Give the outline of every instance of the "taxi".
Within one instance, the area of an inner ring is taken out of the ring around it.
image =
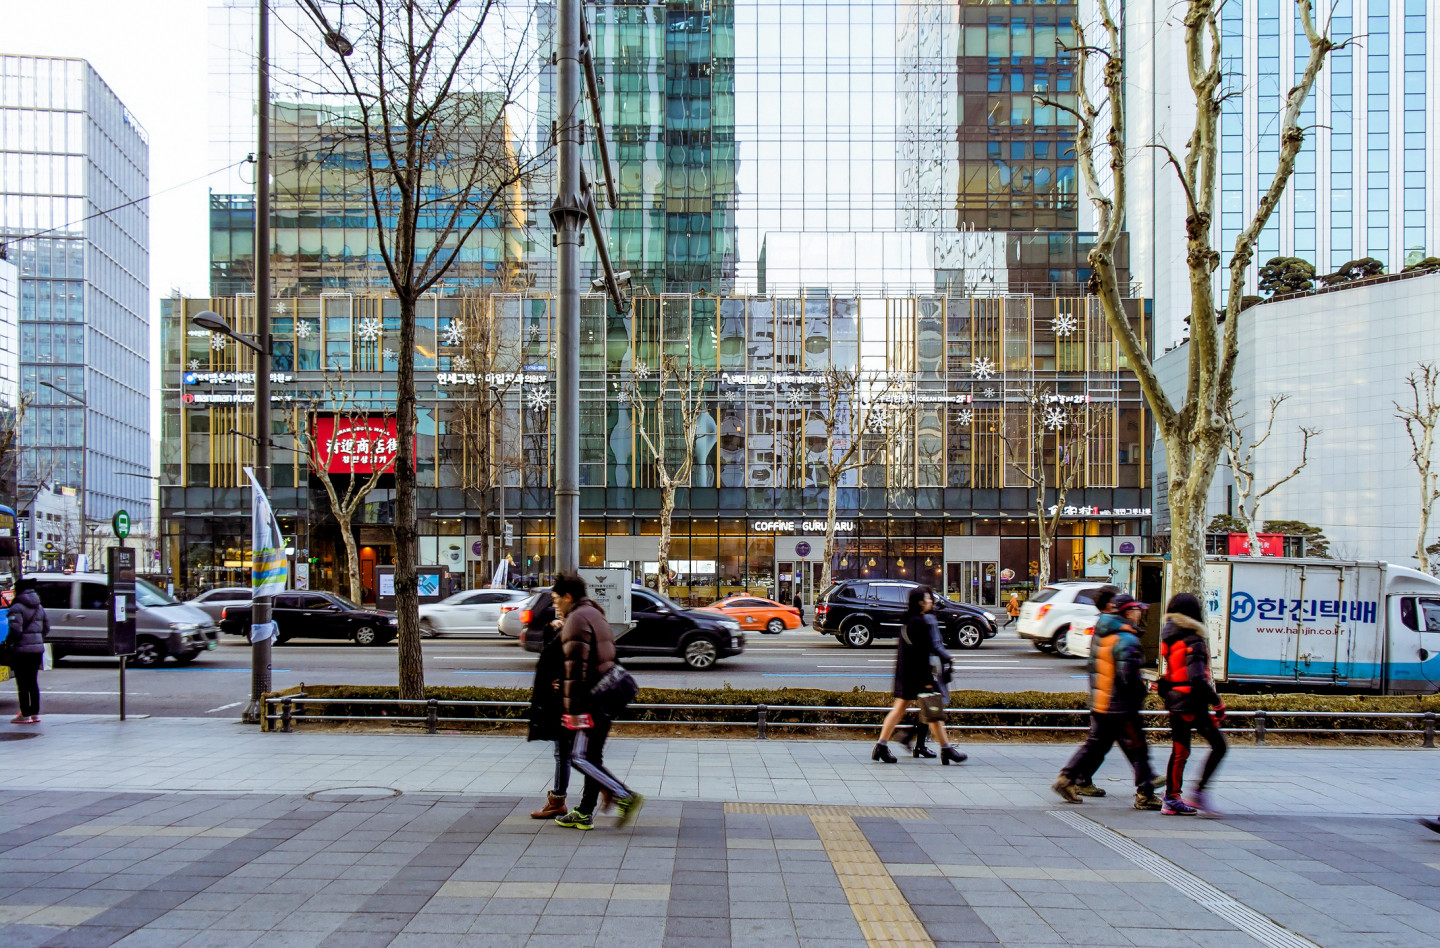
[[[742,629],[762,632],[766,634],[776,634],[789,629],[798,629],[801,625],[800,612],[796,608],[768,599],[747,595],[734,595],[717,601],[701,609],[721,613],[739,622]]]

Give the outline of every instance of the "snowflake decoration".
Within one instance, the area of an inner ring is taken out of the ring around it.
[[[798,408],[802,407],[803,399],[802,393],[798,390],[792,389],[787,394],[788,403],[791,408]]]
[[[1059,314],[1052,322],[1052,328],[1056,336],[1065,337],[1072,335],[1077,330],[1077,321],[1075,316],[1071,314]]]
[[[465,335],[465,328],[463,324],[452,319],[441,332],[441,340],[444,345],[451,346],[458,346],[463,344]]]
[[[541,388],[533,388],[526,394],[526,401],[530,410],[536,412],[543,412],[548,410],[550,401],[548,392]]]
[[[212,332],[210,339],[210,348],[217,351],[222,350],[226,347],[227,341],[225,334],[217,332]]]
[[[979,357],[971,361],[969,366],[972,373],[976,378],[984,380],[993,377],[996,371],[996,365],[994,361],[986,357]]]
[[[651,370],[648,364],[642,362],[638,362],[634,364],[633,375],[638,379],[648,379],[651,373]]]
[[[1067,419],[1066,413],[1063,409],[1055,407],[1045,408],[1043,424],[1046,429],[1052,431],[1057,431],[1065,426]]]
[[[377,342],[381,337],[383,332],[381,322],[377,319],[363,319],[357,325],[355,331],[356,338],[364,342]]]
[[[275,310],[278,315],[285,315],[288,311],[288,305],[282,301],[276,303]]]
[[[382,350],[382,356],[385,361],[393,361],[398,359],[398,353],[394,350],[388,347]]]
[[[200,360],[196,359],[191,359],[188,363],[188,367],[190,371],[196,371],[200,369],[201,365]]]
[[[997,390],[993,388],[985,388],[982,392],[982,397],[987,398],[994,398],[997,394]]]
[[[957,422],[962,426],[970,426],[973,421],[973,412],[969,409],[963,409],[958,413]]]
[[[873,433],[884,433],[889,423],[888,411],[884,409],[875,409],[871,413],[868,419],[867,430]]]
[[[541,335],[540,325],[536,323],[530,326],[529,331],[529,335],[531,342],[538,342]]]
[[[456,371],[467,372],[471,369],[471,360],[466,356],[461,355],[456,357],[451,361]]]
[[[297,337],[303,340],[311,338],[315,331],[313,325],[308,321],[301,321],[297,324],[295,332]]]

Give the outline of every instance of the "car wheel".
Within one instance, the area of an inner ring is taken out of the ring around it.
[[[718,646],[714,640],[706,636],[698,636],[688,641],[684,646],[683,659],[686,665],[695,670],[706,670],[712,668],[718,660]]]
[[[1069,626],[1065,624],[1056,630],[1051,639],[1050,646],[1054,653],[1062,657],[1067,657],[1068,653],[1066,645],[1068,636]]]
[[[779,634],[784,631],[785,626],[782,620],[778,618],[773,618],[766,624],[765,631],[768,634]]]
[[[863,648],[868,647],[874,642],[874,632],[867,620],[858,620],[853,622],[844,630],[843,637],[845,644],[853,648]]]
[[[977,649],[983,644],[984,638],[983,631],[976,625],[966,622],[959,627],[956,638],[959,646],[966,649]]]
[[[143,637],[137,640],[134,653],[130,660],[130,664],[138,667],[149,668],[157,666],[162,663],[165,657],[165,653],[161,645],[155,638]]]
[[[367,626],[363,626],[356,629],[353,635],[354,644],[365,646],[370,646],[381,644],[382,640],[374,628]]]
[[[435,638],[438,634],[430,619],[426,619],[421,621],[421,634],[423,638]]]
[[[1042,653],[1050,651],[1051,647],[1049,642],[1038,640],[1032,640],[1032,644],[1036,650],[1042,652]]]
[[[178,654],[173,657],[177,664],[184,665],[190,665],[201,655],[203,650],[199,650]]]

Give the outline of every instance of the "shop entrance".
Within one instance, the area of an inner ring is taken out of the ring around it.
[[[791,605],[798,591],[807,609],[813,606],[823,568],[820,563],[804,561],[776,561],[775,600],[786,605]]]
[[[998,605],[998,562],[986,561],[962,561],[946,563],[945,586],[944,593],[947,598],[963,603],[993,607]]]

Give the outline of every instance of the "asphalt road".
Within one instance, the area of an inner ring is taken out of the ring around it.
[[[625,659],[625,664],[645,687],[816,688],[845,691],[861,686],[870,690],[889,691],[895,648],[886,642],[861,650],[846,648],[831,638],[804,629],[773,636],[749,633],[744,654],[720,661],[711,671],[690,671],[677,659]],[[127,712],[160,716],[239,716],[250,687],[249,647],[242,639],[226,635],[219,647],[187,667],[168,662],[154,670],[127,669]],[[1084,663],[1039,653],[1007,629],[977,650],[957,650],[953,687],[1008,691],[1073,691],[1085,688]],[[362,648],[346,642],[313,642],[280,646],[273,651],[272,678],[276,688],[308,683],[392,684],[396,681],[395,646]],[[531,685],[535,657],[506,638],[444,638],[425,640],[426,682],[439,685]],[[66,658],[41,676],[42,712],[113,714],[118,707],[118,672],[114,659]],[[0,685],[0,714],[14,715],[16,699],[12,684]]]

